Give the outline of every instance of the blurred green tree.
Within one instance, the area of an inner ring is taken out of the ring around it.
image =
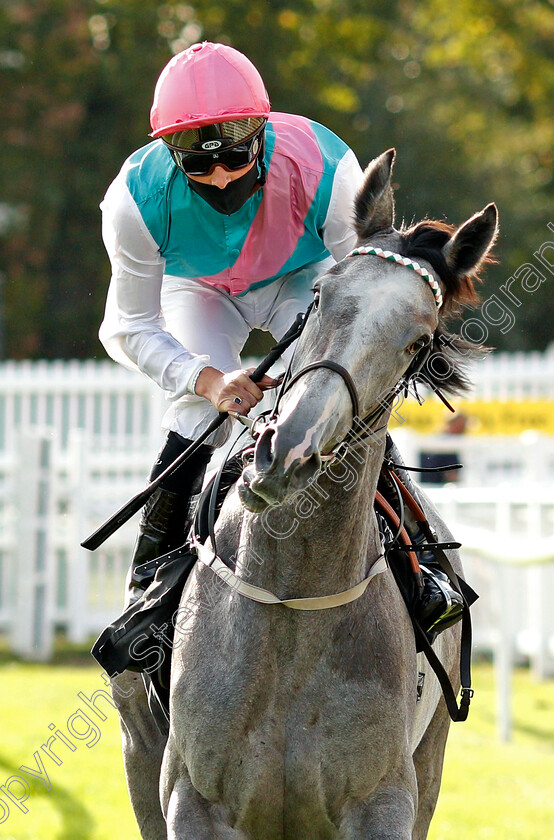
[[[501,262],[490,274],[482,295],[490,295],[552,235],[545,225],[552,220],[552,120],[554,10],[544,0],[462,0],[456,5],[443,0],[250,0],[196,0],[192,6],[175,0],[33,0],[6,0],[0,8],[0,86],[3,106],[0,211],[0,267],[3,273],[5,355],[14,358],[88,357],[103,353],[96,337],[109,277],[109,265],[101,242],[98,203],[128,153],[148,141],[148,114],[156,77],[170,55],[201,39],[229,42],[252,58],[264,77],[275,109],[302,113],[328,125],[351,145],[363,165],[390,145],[397,148],[398,216],[416,220],[426,215],[460,222],[493,199],[499,206],[503,231],[497,251]],[[545,283],[535,294],[525,294],[510,332],[490,329],[489,343],[504,349],[543,349],[552,339],[554,300]]]

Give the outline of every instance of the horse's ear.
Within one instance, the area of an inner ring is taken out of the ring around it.
[[[443,248],[443,253],[448,265],[456,275],[472,275],[478,270],[492,247],[496,238],[498,230],[498,213],[495,203],[489,203],[482,212],[477,213],[461,226]]]
[[[377,232],[390,230],[394,222],[394,198],[391,183],[391,177],[395,154],[395,149],[389,149],[371,162],[367,167],[364,174],[364,182],[355,199],[354,208],[355,215],[354,224],[360,243]]]

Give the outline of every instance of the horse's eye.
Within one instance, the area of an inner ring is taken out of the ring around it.
[[[319,308],[320,296],[320,291],[316,289],[315,291],[314,289],[314,309],[318,309]]]
[[[408,353],[411,355],[415,355],[422,349],[427,346],[430,342],[430,338],[427,336],[423,336],[411,344],[406,348]]]

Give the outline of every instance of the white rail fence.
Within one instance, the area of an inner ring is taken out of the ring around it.
[[[493,353],[472,367],[470,378],[474,384],[473,395],[475,399],[496,400],[554,399],[554,343],[546,353]]]
[[[9,636],[11,648],[26,659],[48,659],[56,629],[64,630],[72,642],[84,642],[96,634],[119,613],[122,597],[123,583],[134,539],[136,516],[92,555],[78,543],[142,487],[161,439],[159,423],[164,404],[154,388],[142,379],[108,363],[69,363],[0,364],[0,630]],[[459,438],[461,457],[466,463],[462,483],[428,490],[456,536],[464,543],[467,577],[482,596],[473,609],[476,649],[531,661],[539,678],[554,673],[554,612],[549,608],[554,584],[554,439],[529,436],[525,439]],[[423,448],[452,447],[452,439],[419,439],[401,429],[396,439],[408,463]],[[554,381],[552,360],[542,356],[536,366],[540,395],[549,395],[544,368],[550,369],[550,387]],[[521,391],[522,398],[531,395],[528,382]]]
[[[92,448],[100,447],[106,450],[131,447],[139,449],[155,446],[160,442],[160,418],[164,409],[163,397],[157,388],[143,377],[133,374],[110,362],[79,361],[57,362],[0,362],[0,452],[13,453],[18,430],[31,428],[50,429],[54,432],[56,446],[63,451],[68,448],[70,433],[73,429],[80,429],[87,433]]]
[[[163,397],[157,388],[144,378],[107,361],[99,362],[0,362],[0,451],[12,451],[17,428],[46,427],[55,429],[58,445],[64,450],[68,445],[70,429],[79,428],[90,434],[92,444],[108,448],[112,445],[143,447],[159,441],[159,423],[164,404]],[[475,399],[492,400],[554,399],[554,346],[549,353],[492,354],[471,368],[471,376],[475,386],[472,395]],[[249,359],[246,363],[255,365],[258,360]]]

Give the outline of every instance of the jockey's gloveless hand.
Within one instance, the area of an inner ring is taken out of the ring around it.
[[[277,379],[264,375],[258,383],[254,383],[249,375],[256,369],[238,370],[227,373],[223,373],[215,368],[208,366],[201,371],[197,379],[195,389],[196,394],[209,400],[219,412],[227,412],[233,415],[238,414],[246,416],[249,412],[263,397],[263,391],[276,387],[280,383]]]

